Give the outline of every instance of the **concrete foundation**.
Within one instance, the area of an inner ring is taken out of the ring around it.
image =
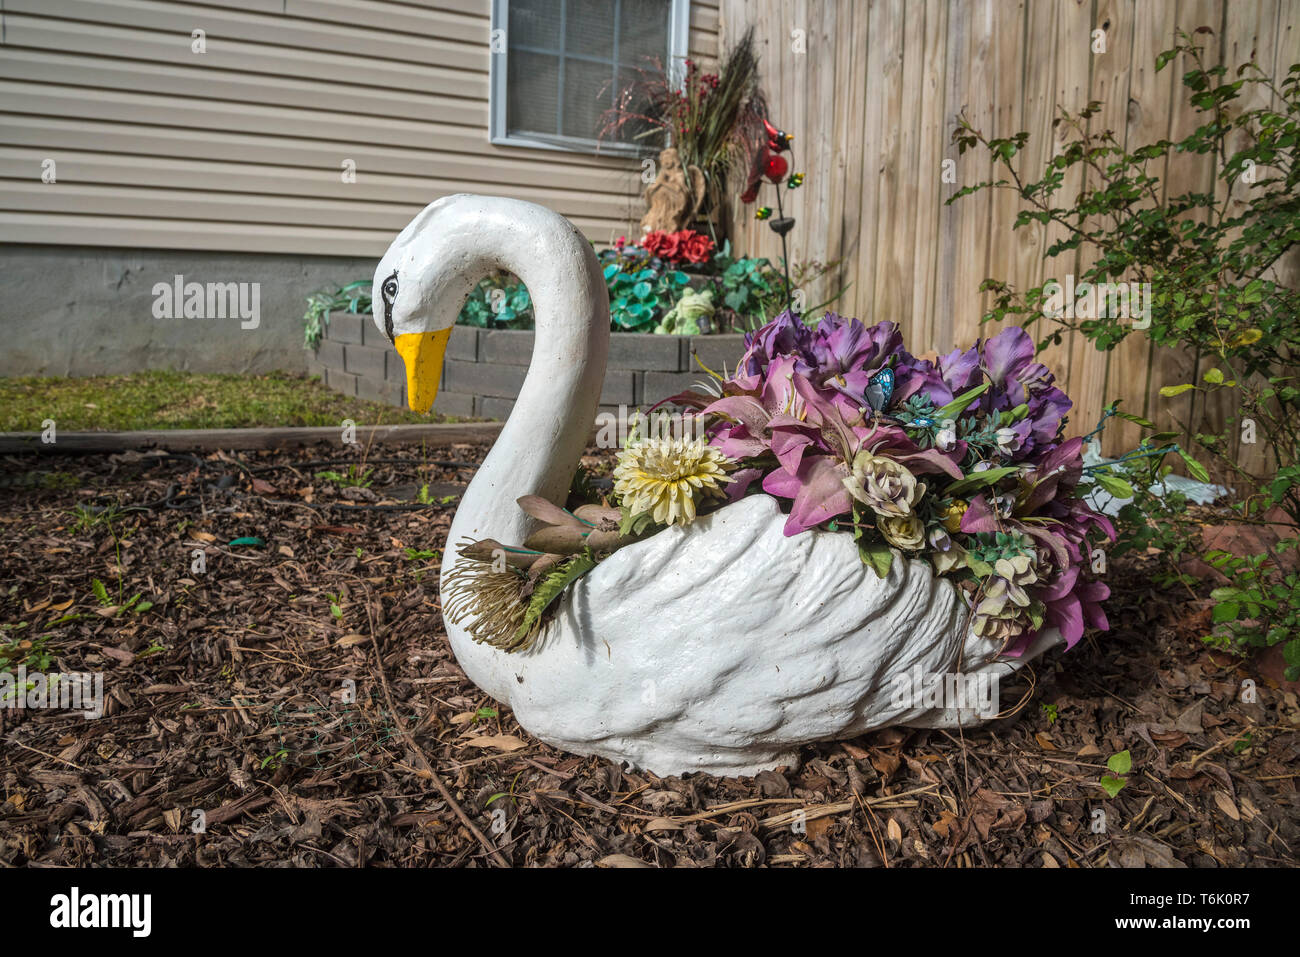
[[[305,371],[310,353],[303,348],[303,317],[308,293],[372,276],[374,261],[366,258],[26,245],[0,243],[0,376],[121,374],[150,369],[174,369],[201,372],[260,373],[274,370]],[[226,309],[225,291],[242,292],[247,306],[255,286],[256,320],[241,318],[237,309]],[[199,284],[206,293],[190,312],[204,315],[185,318],[186,284]],[[182,276],[180,303],[160,302],[175,299],[176,276]],[[215,286],[216,300],[209,315],[208,285]],[[176,318],[159,318],[169,303]],[[161,283],[171,291],[156,291]]]

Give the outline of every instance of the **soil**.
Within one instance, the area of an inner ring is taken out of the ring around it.
[[[1210,604],[1206,594],[1159,587],[1151,558],[1123,558],[1109,569],[1111,627],[1001,687],[1006,718],[965,733],[889,730],[803,748],[800,766],[739,779],[662,778],[556,750],[535,740],[462,676],[443,635],[436,572],[452,508],[486,449],[459,446],[434,450],[385,447],[348,475],[361,456],[336,448],[251,454],[9,457],[0,467],[0,651],[31,671],[104,672],[105,715],[91,720],[68,710],[0,709],[0,863],[9,865],[226,866],[847,866],[1222,867],[1294,865],[1299,826],[1300,704],[1273,668],[1206,649]],[[1126,750],[1132,767],[1115,775],[1107,759]]]

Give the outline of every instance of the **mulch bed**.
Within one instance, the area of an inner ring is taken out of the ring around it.
[[[800,767],[741,779],[663,778],[560,752],[535,740],[464,678],[443,639],[434,552],[443,547],[451,509],[486,449],[467,445],[427,450],[389,447],[372,452],[368,487],[349,490],[316,474],[358,461],[339,447],[228,456],[9,457],[0,468],[0,642],[32,641],[21,653],[50,656],[44,671],[104,671],[106,715],[94,720],[60,710],[0,710],[0,862],[7,865],[404,866],[509,864],[524,866],[1198,866],[1293,865],[1300,822],[1296,761],[1300,753],[1300,706],[1294,693],[1252,662],[1209,652],[1198,640],[1210,620],[1206,596],[1156,587],[1146,558],[1111,563],[1112,628],[1001,688],[1009,717],[964,734],[896,729],[804,748]],[[1133,767],[1114,799],[1099,785],[1109,756],[1128,748]],[[228,544],[251,536],[263,545]]]

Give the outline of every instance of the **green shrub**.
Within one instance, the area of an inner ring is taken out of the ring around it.
[[[1207,66],[1196,35],[1180,33],[1175,46],[1156,57],[1157,72],[1182,53],[1189,67],[1181,80],[1200,125],[1180,141],[1162,140],[1127,151],[1109,131],[1088,129],[1101,104],[1091,103],[1076,115],[1062,110],[1055,123],[1067,129],[1066,141],[1037,180],[1025,176],[1015,161],[1029,134],[990,139],[960,116],[953,138],[959,149],[985,148],[1007,178],[964,187],[949,202],[984,189],[1014,189],[1024,203],[1014,226],[1057,223],[1065,235],[1044,252],[1049,259],[1085,246],[1099,258],[1080,275],[1080,283],[1151,282],[1149,335],[1157,346],[1188,352],[1204,370],[1200,380],[1161,388],[1167,400],[1189,392],[1203,399],[1228,393],[1234,408],[1221,429],[1188,430],[1199,452],[1215,461],[1237,491],[1236,521],[1252,524],[1272,522],[1287,530],[1279,544],[1247,557],[1212,551],[1203,556],[1230,580],[1215,592],[1214,633],[1205,640],[1239,647],[1283,644],[1290,679],[1300,678],[1300,588],[1293,570],[1300,522],[1300,387],[1296,372],[1300,348],[1300,295],[1291,283],[1280,280],[1274,268],[1300,241],[1300,63],[1277,84],[1251,60],[1230,74],[1225,66]],[[1171,560],[1180,557],[1193,529],[1179,501],[1146,495],[1144,482],[1159,478],[1167,456],[1182,451],[1141,417],[1119,413],[1151,433],[1130,470],[1138,497],[1122,514],[1122,548],[1160,547]],[[1028,327],[1048,319],[1040,350],[1074,329],[1105,351],[1138,332],[1124,311],[1103,307],[1095,317],[1067,318],[1048,308],[1059,289],[1050,282],[1022,292],[995,278],[980,287],[993,292],[993,304],[984,321],[1013,319]],[[1162,198],[1158,170],[1177,153],[1214,156],[1220,193],[1195,191]],[[1233,439],[1250,431],[1270,456],[1263,472],[1249,472],[1233,454]],[[1086,184],[1075,196],[1060,196],[1067,172],[1078,166]],[[1266,106],[1243,109],[1242,97],[1253,91]],[[1188,458],[1188,471],[1205,481],[1206,470]]]

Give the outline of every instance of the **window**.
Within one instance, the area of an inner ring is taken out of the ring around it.
[[[604,112],[613,106],[618,90],[653,60],[679,71],[687,48],[689,21],[688,0],[493,0],[490,139],[495,144],[595,152]],[[638,153],[647,147],[635,142],[614,142],[608,138],[599,144],[601,152]]]

